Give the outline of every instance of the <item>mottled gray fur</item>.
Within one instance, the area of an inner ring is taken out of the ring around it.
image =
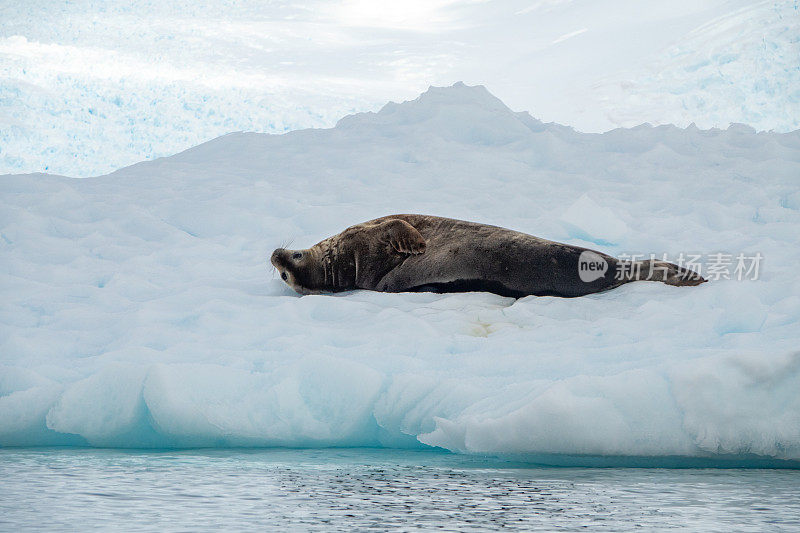
[[[302,295],[362,289],[390,292],[424,291],[441,292],[486,291],[515,298],[529,295],[575,297],[611,289],[631,281],[644,280],[662,281],[671,285],[697,285],[706,281],[693,271],[668,263],[657,261],[622,262],[601,252],[591,251],[609,264],[603,276],[589,282],[583,281],[579,274],[579,258],[586,248],[550,241],[512,230],[494,226],[433,216],[407,214],[388,216],[353,226],[305,250],[276,249],[272,255],[271,262],[290,286]]]

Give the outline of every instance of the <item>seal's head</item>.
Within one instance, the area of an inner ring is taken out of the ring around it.
[[[292,289],[301,294],[314,294],[322,292],[322,283],[324,275],[313,250],[290,250],[278,247],[272,254],[270,261],[277,270],[282,278]]]
[[[412,255],[423,254],[426,248],[426,241],[414,227],[404,220],[390,217],[386,220],[379,219],[350,227],[338,234],[323,240],[308,249],[301,250],[275,249],[270,260],[283,280],[297,292],[304,295],[346,291],[358,288],[373,288],[385,275]]]

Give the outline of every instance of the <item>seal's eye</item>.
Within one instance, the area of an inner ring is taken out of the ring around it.
[[[297,260],[301,259],[302,257],[302,253],[300,252],[296,252],[292,254],[292,259]]]
[[[289,280],[287,275],[286,272],[282,272],[281,274],[281,278],[285,281]]]

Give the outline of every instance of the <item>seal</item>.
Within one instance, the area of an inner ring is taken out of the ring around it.
[[[547,240],[501,227],[428,215],[399,214],[384,217],[355,225],[304,250],[275,249],[270,260],[285,282],[299,294],[320,294],[362,289],[386,292],[454,292],[485,291],[509,297],[542,296],[576,297],[608,290],[633,281],[662,281],[673,286],[693,286],[707,281],[693,271],[671,263],[655,260],[623,261],[598,251]]]

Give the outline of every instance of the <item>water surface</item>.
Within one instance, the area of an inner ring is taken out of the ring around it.
[[[0,451],[0,529],[5,531],[102,529],[179,531],[240,530],[413,530],[445,528],[451,530],[618,530],[690,527],[696,530],[731,531],[796,530],[800,525],[800,470],[595,468],[546,468],[437,452],[356,449],[294,450],[204,450],[152,452],[86,449],[4,449]]]

